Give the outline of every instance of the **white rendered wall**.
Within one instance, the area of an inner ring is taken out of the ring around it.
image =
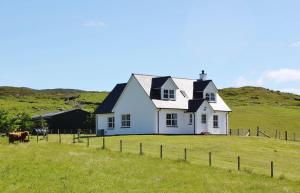
[[[189,113],[185,113],[185,110],[167,109],[163,109],[159,111],[159,134],[194,134],[194,120],[192,124],[193,125],[189,125]],[[177,122],[178,126],[176,127],[167,127],[166,124],[166,114],[168,113],[177,113]]]
[[[113,110],[115,113],[115,129],[106,129],[106,135],[132,134],[151,134],[155,133],[156,129],[156,109],[149,97],[144,90],[139,84],[137,80],[132,76],[129,81]],[[122,114],[130,114],[131,118],[131,128],[122,128],[121,126]]]

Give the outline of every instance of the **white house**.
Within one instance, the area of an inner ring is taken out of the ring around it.
[[[183,78],[178,78],[167,76],[157,76],[138,74],[132,74],[127,83],[117,84],[100,106],[96,109],[96,127],[98,135],[146,134],[228,134],[228,115],[231,110],[222,99],[219,95],[216,87],[212,80],[206,80],[206,75],[203,70],[199,80]]]

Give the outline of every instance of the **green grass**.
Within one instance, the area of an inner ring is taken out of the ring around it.
[[[136,136],[110,137],[106,139],[108,149],[104,150],[99,149],[101,139],[95,137],[91,142],[91,147],[87,148],[85,143],[72,144],[72,136],[68,135],[62,136],[63,144],[58,144],[58,135],[50,135],[48,143],[41,139],[38,144],[33,140],[28,144],[8,145],[3,137],[0,141],[0,156],[6,159],[0,159],[0,182],[1,192],[5,193],[62,192],[165,192],[206,192],[237,192],[241,193],[260,192],[299,192],[300,187],[297,160],[299,160],[299,148],[298,143],[253,138],[223,137],[161,136]],[[236,169],[227,167],[223,169],[219,164],[226,164],[229,157],[238,152],[242,158],[242,164],[247,159],[257,156],[261,163],[268,162],[270,158],[275,158],[275,174],[281,164],[279,160],[284,161],[286,169],[296,167],[294,173],[286,177],[280,176],[277,172],[276,178],[272,179],[266,175],[259,175],[249,168],[237,173]],[[181,161],[183,149],[188,144],[187,149],[194,149],[198,157],[188,154],[188,162]],[[208,149],[213,152],[213,167],[208,167],[206,158]],[[166,144],[164,159],[160,161],[158,148],[161,143]],[[138,144],[140,140],[144,142],[145,153],[142,157],[138,155]],[[121,137],[124,141],[124,153],[118,152],[118,141]],[[273,153],[276,148],[279,154]],[[266,152],[260,155],[261,151]]]
[[[102,102],[107,95],[107,92],[100,92],[86,91],[66,89],[39,90],[35,90],[27,88],[5,87],[0,87],[0,104],[1,108],[10,112],[14,114],[22,112],[30,113],[28,114],[32,115],[43,114],[43,113],[62,110],[67,110],[80,107],[87,111],[94,112],[95,108]],[[65,101],[66,98],[71,96],[79,96],[75,99],[70,101]]]

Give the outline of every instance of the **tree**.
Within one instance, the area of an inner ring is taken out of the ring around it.
[[[10,121],[8,112],[4,110],[0,109],[0,132],[5,133],[9,131],[9,127]]]
[[[14,118],[14,124],[17,125],[17,129],[16,130],[24,131],[25,130],[29,130],[33,125],[33,123],[30,115],[26,113],[22,112],[23,113],[18,113]]]

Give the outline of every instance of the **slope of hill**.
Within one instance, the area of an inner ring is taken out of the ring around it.
[[[221,95],[229,105],[233,111],[230,115],[230,128],[255,128],[258,126],[269,133],[274,135],[275,130],[277,129],[282,131],[286,130],[300,134],[300,96],[295,94],[285,93],[280,92],[258,87],[243,87],[239,88],[227,88],[219,91]]]
[[[80,90],[72,89],[54,89],[36,90],[28,88],[20,87],[0,87],[0,102],[1,108],[5,109],[11,113],[26,112],[32,115],[37,114],[54,111],[65,110],[80,107],[84,109],[92,112],[96,106],[100,104],[107,95],[107,92],[84,91]]]
[[[230,115],[230,128],[255,128],[259,126],[265,130],[272,132],[276,129],[287,130],[291,132],[295,132],[300,134],[300,96],[298,95],[280,92],[258,87],[242,87],[240,88],[226,88],[220,90],[220,94],[229,105],[233,111]],[[100,104],[108,94],[107,92],[102,92],[86,91],[71,89],[56,89],[36,90],[28,88],[4,87],[0,87],[0,102],[1,108],[7,110],[12,113],[22,112],[26,112],[32,115],[46,112],[70,109],[76,107],[81,107],[84,109],[92,112],[96,106]]]

